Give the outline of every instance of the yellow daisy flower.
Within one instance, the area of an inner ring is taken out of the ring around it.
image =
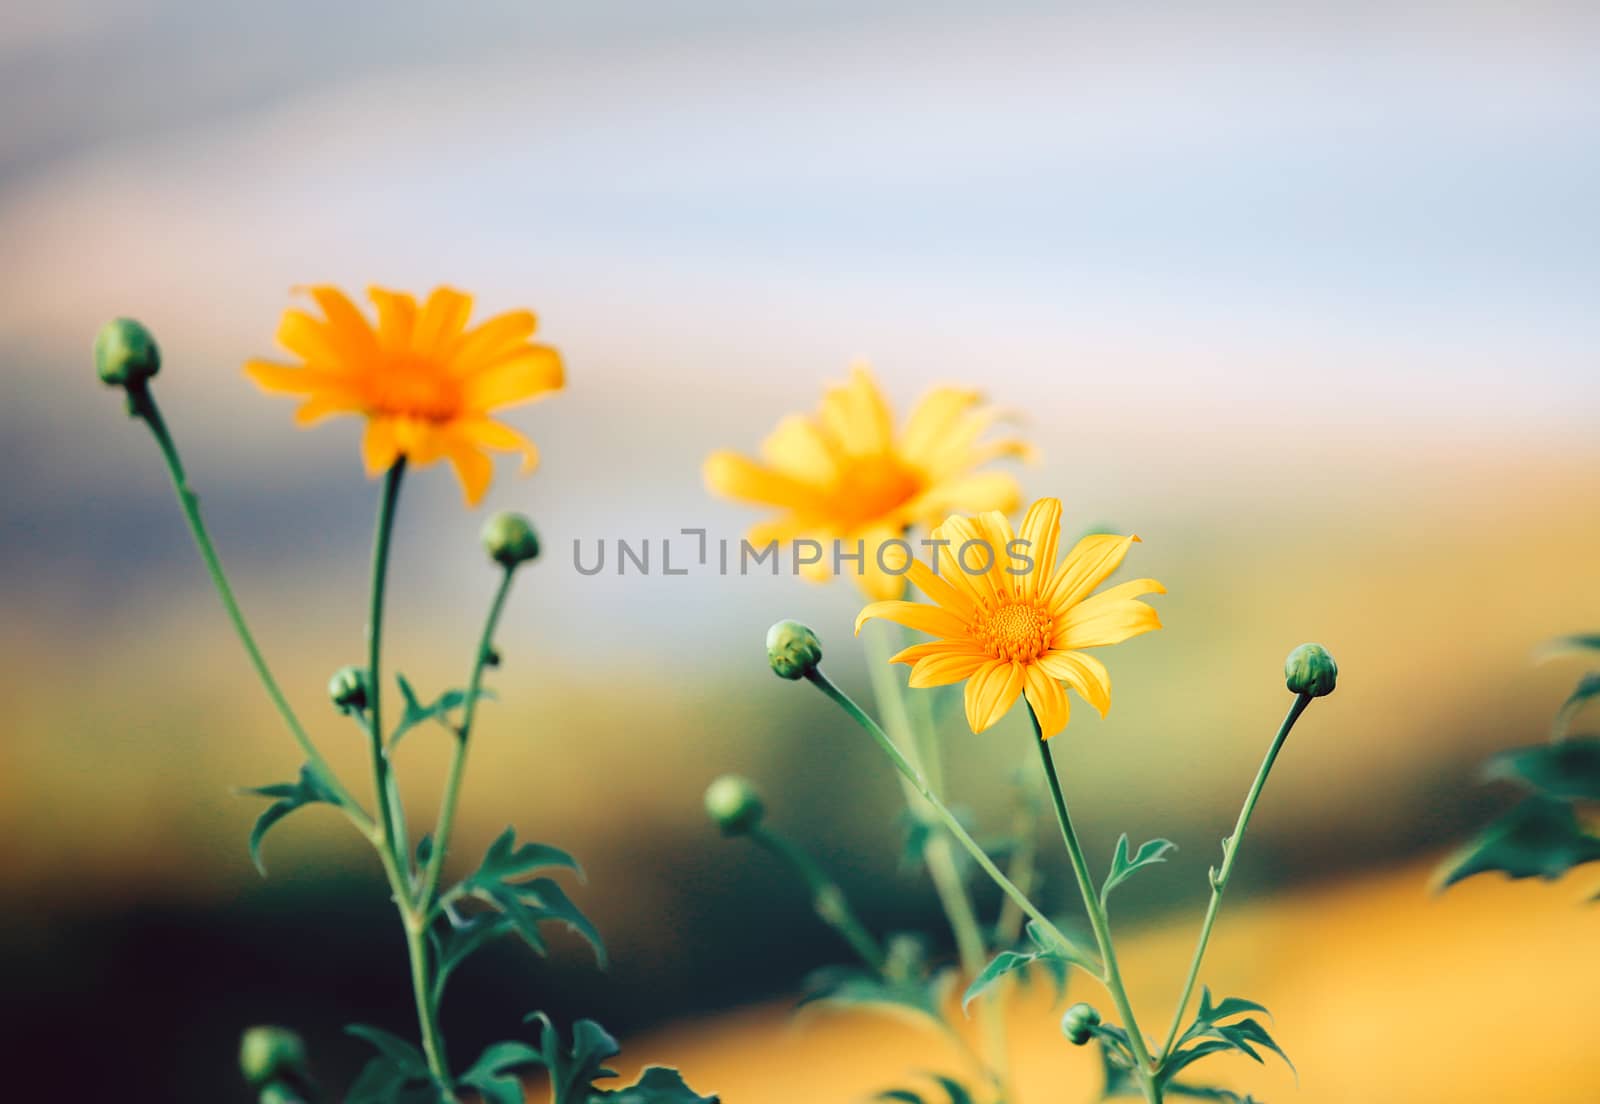
[[[1092,594],[1118,567],[1137,536],[1093,535],[1084,538],[1057,564],[1061,508],[1059,500],[1047,497],[1032,504],[1017,534],[1001,512],[948,519],[933,532],[940,571],[914,558],[907,565],[907,576],[935,605],[885,600],[868,605],[857,617],[856,632],[871,618],[891,620],[942,639],[908,647],[890,660],[913,665],[908,684],[916,689],[965,681],[965,710],[974,734],[993,726],[1025,693],[1046,740],[1067,726],[1070,708],[1063,681],[1105,716],[1110,706],[1110,677],[1103,663],[1080,650],[1113,644],[1161,627],[1156,611],[1136,597],[1166,590],[1156,579],[1138,579]]]
[[[489,417],[491,410],[540,397],[564,386],[562,358],[554,349],[529,341],[538,323],[530,311],[500,313],[469,330],[472,297],[446,287],[436,288],[420,306],[412,295],[373,287],[367,292],[377,311],[374,326],[337,287],[315,286],[307,289],[324,316],[319,319],[300,309],[285,310],[276,341],[300,360],[297,365],[252,359],[244,371],[267,392],[306,396],[296,413],[296,422],[305,426],[331,414],[358,413],[368,418],[361,449],[369,476],[384,473],[402,456],[419,467],[447,458],[458,474],[468,505],[479,502],[492,479],[492,464],[484,449],[521,452],[525,473],[537,465],[537,449],[521,433]]]
[[[854,365],[848,382],[827,388],[816,416],[786,416],[760,446],[764,463],[730,451],[716,451],[706,461],[703,475],[711,491],[729,498],[778,508],[780,515],[751,529],[748,540],[757,547],[812,539],[825,549],[820,561],[801,567],[809,579],[831,578],[836,540],[845,555],[854,555],[859,541],[864,552],[861,564],[840,562],[847,569],[856,569],[863,591],[871,598],[892,598],[903,593],[903,579],[882,569],[877,552],[884,542],[901,537],[910,526],[933,524],[954,511],[1013,510],[1021,499],[1017,482],[1009,473],[973,471],[994,459],[1007,456],[1031,458],[1031,447],[1016,438],[977,443],[997,417],[976,392],[948,387],[934,389],[921,400],[898,433],[886,399],[866,365]]]

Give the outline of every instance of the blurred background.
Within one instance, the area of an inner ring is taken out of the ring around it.
[[[852,1101],[952,1061],[937,1040],[905,1025],[788,1012],[806,971],[848,958],[771,861],[705,825],[699,795],[714,774],[736,769],[764,786],[774,819],[830,864],[875,928],[923,930],[949,955],[931,890],[897,868],[896,787],[885,763],[818,695],[768,674],[761,639],[770,621],[796,615],[819,629],[837,678],[865,695],[852,588],[765,577],[580,575],[573,541],[666,539],[691,526],[734,540],[757,515],[705,495],[698,465],[716,446],[751,450],[782,414],[810,409],[853,357],[869,357],[901,411],[933,382],[969,382],[1023,415],[1043,460],[1021,473],[1027,493],[1062,497],[1070,530],[1109,525],[1142,534],[1135,571],[1166,581],[1165,630],[1109,654],[1118,704],[1105,722],[1081,707],[1056,752],[1096,864],[1121,832],[1179,842],[1173,861],[1131,884],[1118,908],[1136,999],[1168,1008],[1206,893],[1205,874],[1285,705],[1281,657],[1304,638],[1329,645],[1343,678],[1296,730],[1253,826],[1206,980],[1269,1003],[1302,1077],[1217,1064],[1217,1077],[1273,1100],[1593,1103],[1600,1078],[1600,944],[1583,872],[1549,887],[1481,878],[1438,898],[1426,882],[1442,851],[1508,800],[1475,774],[1490,749],[1537,740],[1579,670],[1529,661],[1540,639],[1600,626],[1596,340],[1600,337],[1600,13],[1590,4],[1292,5],[625,2],[453,4],[70,0],[0,13],[0,690],[0,966],[8,1085],[43,1076],[69,1099],[246,1100],[233,1065],[238,1030],[263,1020],[303,1029],[326,1079],[341,1084],[365,1056],[345,1021],[413,1033],[401,935],[370,853],[327,811],[298,812],[268,839],[264,882],[244,850],[258,804],[231,789],[287,779],[299,764],[210,591],[149,437],[94,380],[88,350],[99,324],[120,313],[146,320],[166,353],[159,391],[246,609],[291,696],[339,767],[359,779],[363,745],[322,696],[328,673],[359,656],[374,488],[360,472],[354,419],[303,432],[239,374],[244,359],[265,354],[295,284],[471,289],[485,311],[532,306],[569,363],[569,391],[510,417],[541,444],[543,467],[523,481],[505,464],[483,510],[469,514],[441,468],[409,481],[398,533],[388,655],[421,689],[460,684],[492,585],[475,533],[489,509],[526,509],[549,552],[518,584],[468,780],[457,855],[466,863],[506,824],[580,854],[591,878],[573,890],[614,951],[606,974],[563,935],[545,962],[508,947],[464,969],[445,1012],[455,1050],[469,1054],[532,1009],[599,1018],[626,1041],[626,1066],[666,1060],[730,1101]],[[1004,820],[1009,766],[1030,754],[1023,716],[980,738],[950,727],[952,790],[985,824]],[[1017,1012],[1019,1080],[1034,1100],[1091,1100],[1096,1076],[1039,1002]],[[445,739],[417,732],[399,758],[416,821],[434,810]],[[1067,912],[1065,868],[1049,849],[1048,903]]]

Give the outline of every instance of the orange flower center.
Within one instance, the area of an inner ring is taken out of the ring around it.
[[[1052,636],[1052,621],[1046,610],[1030,601],[1013,601],[992,611],[981,611],[971,631],[976,641],[997,659],[1026,662],[1034,660],[1049,649]]]
[[[835,499],[830,514],[849,529],[885,518],[921,492],[924,484],[923,477],[890,454],[855,457],[840,473],[836,486]]]
[[[461,402],[460,385],[435,360],[410,354],[390,354],[368,374],[366,381],[369,402],[372,409],[387,414],[408,416],[438,422],[450,421],[459,413]]]

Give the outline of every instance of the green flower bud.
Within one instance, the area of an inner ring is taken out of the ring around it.
[[[509,569],[536,558],[540,551],[539,543],[530,521],[523,515],[515,512],[503,511],[492,516],[483,527],[481,538],[485,549],[494,561]]]
[[[133,319],[117,318],[103,327],[96,338],[94,349],[97,373],[104,384],[129,388],[141,386],[160,370],[160,352],[149,330]]]
[[[334,705],[341,710],[352,711],[365,709],[368,701],[367,679],[365,670],[355,666],[345,666],[337,671],[332,677],[328,685],[328,693]]]
[[[1286,685],[1291,692],[1316,697],[1325,696],[1335,689],[1338,671],[1337,665],[1328,651],[1319,644],[1307,643],[1296,648],[1290,653],[1285,662]]]
[[[257,1104],[307,1104],[306,1097],[297,1089],[283,1082],[274,1081],[261,1088]]]
[[[724,836],[732,837],[746,834],[759,824],[764,814],[764,804],[751,782],[741,776],[725,775],[716,779],[706,790],[704,800],[706,810],[710,818],[719,828]]]
[[[812,630],[798,621],[785,620],[773,624],[766,635],[766,645],[769,662],[775,674],[786,679],[796,680],[806,676],[820,664],[822,653],[820,642]]]
[[[1074,1046],[1084,1046],[1093,1036],[1092,1029],[1100,1024],[1101,1018],[1097,1010],[1087,1003],[1079,1002],[1070,1007],[1063,1016],[1061,1026],[1063,1033]]]
[[[248,1029],[242,1034],[239,1058],[241,1071],[246,1081],[253,1087],[259,1089],[274,1081],[289,1081],[304,1084],[309,1082],[308,1061],[305,1046],[299,1035],[289,1029],[275,1026],[256,1026]]]

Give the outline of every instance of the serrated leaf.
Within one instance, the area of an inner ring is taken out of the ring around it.
[[[491,845],[478,869],[460,883],[458,890],[488,904],[505,916],[509,924],[536,953],[544,954],[547,948],[540,931],[540,923],[559,921],[584,938],[590,944],[602,968],[606,961],[606,952],[598,931],[556,881],[543,877],[520,881],[535,871],[552,867],[564,867],[582,873],[575,859],[557,847],[531,842],[516,845],[514,828],[507,828]]]
[[[1186,1065],[1206,1055],[1225,1048],[1241,1052],[1259,1063],[1265,1061],[1255,1047],[1264,1047],[1276,1053],[1294,1071],[1294,1065],[1263,1025],[1253,1018],[1233,1019],[1254,1011],[1270,1015],[1264,1005],[1241,998],[1230,997],[1214,1004],[1208,987],[1202,989],[1200,1005],[1194,1020],[1176,1043],[1179,1048],[1192,1041],[1197,1045],[1187,1050],[1179,1050],[1163,1067],[1163,1075],[1169,1077]],[[1234,1019],[1231,1023],[1221,1022]]]
[[[1213,1006],[1209,987],[1203,987],[1198,1018],[1200,1020],[1213,1023],[1237,1015],[1249,1012],[1260,1012],[1270,1016],[1268,1009],[1259,1003],[1241,998],[1228,997]]]
[[[1513,781],[1553,798],[1600,801],[1600,736],[1571,736],[1560,741],[1507,750],[1492,757],[1485,765],[1484,774],[1487,779]]]
[[[719,1096],[700,1096],[686,1084],[678,1071],[669,1067],[653,1066],[645,1069],[636,1084],[621,1089],[597,1091],[591,1095],[590,1101],[604,1101],[608,1104],[719,1104]]]
[[[1444,888],[1477,874],[1498,870],[1513,879],[1537,876],[1552,881],[1575,866],[1600,860],[1600,838],[1585,832],[1570,804],[1538,795],[1525,800],[1492,823],[1440,867],[1437,888]]]
[[[1144,843],[1130,858],[1129,849],[1129,838],[1125,832],[1120,836],[1115,848],[1110,870],[1100,891],[1099,897],[1103,909],[1112,890],[1127,880],[1138,870],[1146,866],[1165,861],[1167,853],[1176,849],[1176,844],[1164,839],[1155,839]]]
[[[302,766],[298,781],[243,789],[242,793],[274,799],[272,804],[257,818],[249,837],[249,854],[259,873],[265,877],[266,871],[260,852],[262,841],[269,830],[290,813],[306,805],[320,803],[338,805],[338,800],[331,786],[311,763]]]
[[[1541,659],[1549,658],[1559,655],[1587,651],[1600,651],[1600,634],[1575,634],[1546,641],[1537,649],[1536,654]]]
[[[436,719],[448,725],[448,714],[465,705],[469,698],[469,691],[462,689],[451,689],[444,692],[431,702],[424,705],[404,675],[397,674],[396,678],[402,697],[404,708],[402,715],[388,739],[388,747],[392,750],[409,731],[421,724]],[[477,694],[478,700],[488,700],[494,697],[493,693],[485,689],[480,689]]]
[[[563,1044],[559,1033],[546,1014],[538,1012],[529,1015],[526,1021],[540,1024],[539,1052],[535,1061],[550,1071],[552,1104],[587,1104],[593,1094],[592,1082],[617,1075],[605,1066],[606,1062],[620,1053],[620,1047],[614,1038],[594,1020],[579,1020],[573,1026],[573,1040],[570,1049]]]
[[[521,1041],[508,1041],[492,1044],[486,1048],[472,1066],[459,1077],[460,1083],[476,1090],[483,1098],[486,1104],[523,1104],[524,1100],[521,1079],[514,1071],[519,1067],[543,1064],[543,1054]]]
[[[436,1012],[441,1003],[448,979],[465,960],[488,943],[510,930],[511,922],[502,912],[487,911],[460,921],[452,917],[446,923],[430,929],[429,936],[433,946],[435,967],[431,999]]]
[[[561,849],[537,842],[516,843],[515,828],[508,826],[491,845],[473,877],[488,880],[508,880],[523,877],[541,869],[560,867],[568,869],[582,877],[583,873],[577,860]]]
[[[1023,974],[1036,965],[1047,970],[1055,983],[1055,1003],[1059,1003],[1064,994],[1069,960],[1055,950],[1043,950],[1027,953],[1007,950],[999,952],[974,979],[964,994],[962,1000],[962,1011],[966,1014],[970,1003],[982,993],[1012,974]]]

